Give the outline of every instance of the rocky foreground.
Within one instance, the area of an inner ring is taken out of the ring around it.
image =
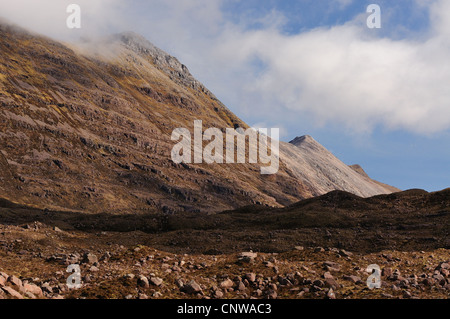
[[[188,255],[167,253],[137,243],[124,246],[120,244],[122,237],[139,238],[139,231],[125,234],[105,232],[93,233],[66,231],[37,222],[31,224],[16,226],[0,225],[0,299],[51,299],[74,298],[152,299],[171,298],[217,299],[228,298],[250,299],[347,298],[450,298],[450,252],[446,249],[412,252],[386,251],[368,254],[354,253],[342,249],[314,247],[299,247],[284,253],[267,253],[239,252],[223,255]],[[369,275],[365,269],[372,264],[378,264],[382,270],[382,288],[370,290],[366,282]],[[67,279],[71,274],[65,271],[70,264],[80,264],[82,285],[80,289],[68,289]]]

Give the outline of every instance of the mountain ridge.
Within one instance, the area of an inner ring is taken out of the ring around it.
[[[303,147],[281,142],[280,169],[277,175],[265,176],[259,175],[259,165],[252,164],[220,165],[175,164],[170,159],[170,152],[174,144],[169,138],[173,130],[182,127],[191,128],[195,119],[202,119],[205,127],[230,128],[249,127],[225,106],[202,84],[191,75],[187,67],[143,38],[129,33],[113,36],[92,50],[92,43],[86,42],[84,46],[65,45],[53,40],[0,24],[0,48],[2,55],[0,62],[0,115],[1,174],[0,195],[15,202],[46,208],[95,212],[108,211],[119,213],[126,211],[143,212],[155,210],[170,213],[185,211],[200,211],[215,212],[256,204],[278,207],[289,205],[302,199],[322,194],[337,187],[367,196],[391,192],[385,188],[361,177],[351,170],[340,169],[344,174],[331,174],[334,182],[326,176],[330,173],[326,165],[318,169],[311,165],[315,153],[301,152]],[[321,145],[316,147],[329,160],[335,161]],[[101,53],[105,47],[112,50]]]

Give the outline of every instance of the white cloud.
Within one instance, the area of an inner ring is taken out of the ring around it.
[[[360,17],[355,22],[331,28],[318,29],[292,36],[287,36],[274,29],[251,31],[240,30],[237,26],[228,26],[214,44],[210,52],[211,59],[216,61],[217,69],[228,62],[232,66],[225,75],[234,78],[234,85],[228,89],[249,94],[249,100],[257,101],[258,112],[265,112],[268,119],[281,113],[286,109],[296,112],[299,117],[309,113],[318,124],[335,123],[357,132],[370,132],[376,125],[391,129],[400,129],[422,134],[428,134],[448,130],[450,126],[450,45],[450,2],[441,0],[434,3],[431,7],[433,30],[426,39],[418,40],[402,40],[382,39],[371,36],[370,31],[359,23]],[[249,65],[255,57],[265,63],[264,71],[257,75]]]
[[[296,35],[286,35],[278,29],[284,18],[278,12],[272,12],[269,18],[275,23],[265,24],[258,30],[248,30],[245,25],[228,22],[222,11],[223,0],[183,0],[175,1],[157,0],[141,1],[109,0],[73,1],[81,5],[83,11],[90,14],[84,18],[86,30],[98,30],[125,29],[126,24],[146,36],[157,45],[177,56],[211,89],[227,102],[236,113],[246,115],[249,122],[261,122],[283,126],[292,119],[293,114],[301,118],[307,115],[319,125],[337,124],[356,132],[369,132],[377,126],[426,134],[448,130],[450,126],[450,33],[450,2],[445,0],[427,2],[416,0],[422,5],[430,6],[432,29],[425,38],[397,40],[373,37],[371,30],[364,27],[365,13],[344,25],[313,30]],[[55,23],[65,23],[65,6],[58,4],[66,1],[32,1],[18,0],[14,2],[0,0],[0,11],[8,18],[46,34],[63,36],[66,31],[55,28]],[[125,6],[136,6],[133,16],[125,16]],[[335,0],[344,6],[350,4],[350,0]],[[252,119],[252,113],[257,113],[259,117]]]
[[[422,43],[381,39],[368,39],[356,26],[348,25],[330,29],[316,30],[293,37],[265,34],[267,41],[260,41],[261,36],[257,34],[249,34],[246,42],[252,47],[241,47],[241,52],[255,54],[267,62],[267,70],[264,75],[255,80],[253,89],[255,94],[261,94],[272,102],[299,112],[310,112],[321,122],[338,122],[358,131],[370,130],[376,125],[380,124],[393,129],[405,129],[421,133],[428,133],[444,130],[450,127],[450,94],[448,88],[450,81],[449,47],[450,41],[446,36],[437,35]],[[233,49],[238,52],[239,47]]]
[[[122,0],[16,0],[12,1],[8,0],[0,0],[0,16],[29,30],[59,39],[76,39],[81,36],[94,36],[106,33],[112,29],[120,29],[124,26],[119,15],[126,6],[126,2]],[[66,19],[70,14],[66,12],[67,6],[74,3],[80,5],[81,9],[82,30],[68,29],[66,25]]]

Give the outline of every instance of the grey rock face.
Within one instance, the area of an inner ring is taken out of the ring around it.
[[[199,89],[204,92],[208,91],[200,82],[193,77],[187,67],[176,58],[170,55],[166,52],[158,48],[143,37],[133,32],[124,32],[111,37],[113,41],[118,41],[126,47],[139,55],[149,58],[159,69],[168,75],[174,81],[196,90]]]

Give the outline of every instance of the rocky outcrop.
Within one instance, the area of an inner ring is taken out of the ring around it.
[[[6,273],[0,271],[0,299],[34,299],[43,298],[44,296],[42,289],[37,285],[30,283],[27,281],[24,282],[20,279],[15,276],[6,274]]]

